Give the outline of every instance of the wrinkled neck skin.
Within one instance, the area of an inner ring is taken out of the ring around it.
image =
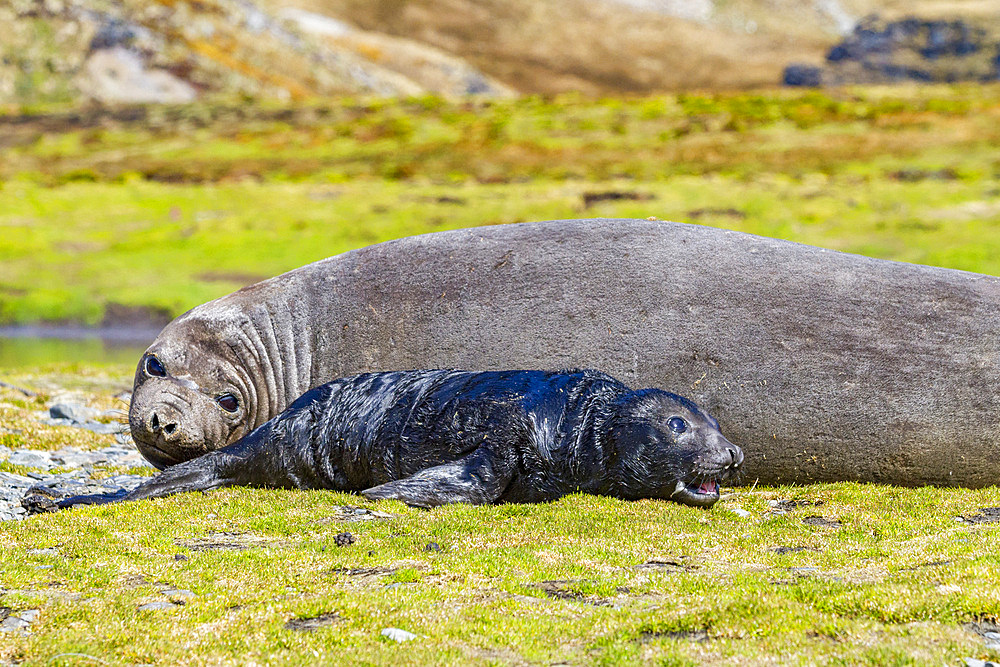
[[[304,339],[309,335],[309,329],[296,326],[285,326],[283,313],[270,311],[265,304],[254,304],[225,337],[226,342],[235,361],[233,366],[245,398],[248,420],[247,433],[282,411],[299,396],[312,387],[312,345]]]
[[[593,410],[592,423],[592,442],[602,464],[602,474],[594,479],[593,489],[582,489],[589,492],[632,500],[648,496],[648,479],[641,475],[636,475],[636,462],[638,451],[634,448],[642,446],[640,442],[626,443],[617,442],[609,436],[616,425],[629,421],[635,422],[637,418],[632,414],[635,391],[625,390],[612,397],[607,397]],[[628,451],[618,450],[624,444]]]

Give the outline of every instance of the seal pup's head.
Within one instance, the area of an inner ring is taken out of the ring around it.
[[[626,498],[662,498],[697,507],[711,507],[720,498],[720,484],[738,474],[744,458],[742,450],[721,435],[718,422],[689,399],[658,389],[646,389],[625,394],[617,401],[613,415],[607,423],[606,441],[613,458],[611,472]]]
[[[232,349],[219,343],[219,338],[210,334],[210,325],[196,319],[178,319],[161,333],[140,359],[136,371],[129,413],[130,430],[139,452],[152,464],[160,469],[195,457],[234,442],[252,429],[258,400],[248,373]]]

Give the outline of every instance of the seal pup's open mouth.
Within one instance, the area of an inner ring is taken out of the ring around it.
[[[710,478],[697,483],[688,483],[678,480],[675,489],[669,498],[674,501],[691,506],[702,507],[710,507],[720,499],[720,486],[716,478]]]

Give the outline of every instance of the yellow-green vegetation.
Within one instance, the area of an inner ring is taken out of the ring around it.
[[[905,89],[681,95],[629,100],[529,99],[499,103],[447,103],[434,99],[393,102],[317,102],[289,107],[193,107],[120,109],[105,116],[89,111],[52,111],[0,117],[5,138],[0,156],[0,323],[56,322],[114,323],[137,309],[160,321],[242,285],[345,250],[401,236],[453,228],[567,217],[632,216],[711,224],[882,257],[992,273],[1000,273],[1000,163],[1000,87],[964,86]]]
[[[911,489],[848,483],[780,488],[745,487],[733,490],[709,512],[660,501],[631,502],[577,495],[553,503],[488,507],[451,506],[424,511],[339,493],[240,489],[69,511],[0,524],[0,607],[5,615],[39,611],[27,632],[3,634],[0,661],[24,664],[663,664],[954,664],[959,657],[1000,658],[983,636],[1000,617],[1000,523],[976,523],[981,509],[1000,506],[999,490]],[[114,404],[113,394],[128,383],[129,368],[73,366],[23,370],[6,379],[13,385],[48,392],[32,399],[11,388],[0,389],[0,417],[5,445],[17,448],[102,447],[113,443],[112,437],[38,423],[33,412],[70,386],[75,397],[97,408]],[[399,644],[380,632],[395,627],[418,636]],[[375,511],[360,516],[344,506]],[[157,601],[164,609],[139,609]]]
[[[14,370],[0,367],[0,378],[4,383],[0,388],[0,445],[13,449],[25,448],[47,450],[56,450],[66,447],[93,449],[114,444],[114,437],[80,429],[48,426],[40,422],[39,413],[47,413],[47,407],[50,403],[69,400],[82,403],[102,411],[118,411],[123,432],[127,430],[127,403],[123,396],[131,391],[131,381],[128,375],[123,374],[122,367],[87,365],[76,362],[52,364],[42,367]],[[0,465],[0,471],[23,473],[21,466],[12,466],[3,461]]]

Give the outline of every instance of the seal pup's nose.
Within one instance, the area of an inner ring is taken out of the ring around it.
[[[744,456],[741,449],[735,446],[729,446],[726,450],[730,460],[726,467],[729,468],[738,468],[742,463],[744,459]]]

